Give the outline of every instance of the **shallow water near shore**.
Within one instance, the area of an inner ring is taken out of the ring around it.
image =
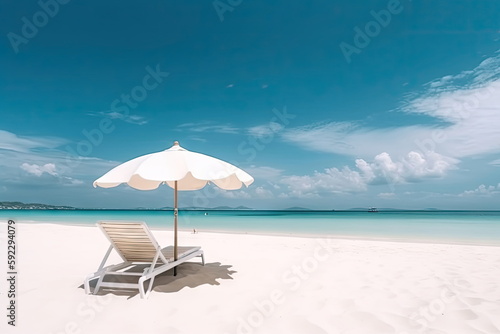
[[[395,211],[367,212],[335,211],[261,211],[257,210],[239,211],[181,211],[179,213],[179,229],[184,230],[210,231],[239,233],[337,237],[394,240],[461,243],[500,245],[500,211]],[[92,225],[101,220],[145,221],[153,229],[173,228],[173,211],[105,210],[0,210],[0,220],[12,219],[25,223],[45,222],[78,225]]]

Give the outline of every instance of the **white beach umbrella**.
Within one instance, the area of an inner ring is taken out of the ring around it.
[[[174,189],[174,259],[177,260],[177,241],[178,207],[177,192],[185,190],[197,190],[202,188],[210,182],[225,190],[232,190],[239,189],[244,185],[248,187],[254,180],[249,174],[231,164],[207,155],[189,151],[181,147],[177,141],[170,149],[138,157],[119,165],[108,172],[94,182],[94,187],[110,188],[125,183],[136,189],[143,190],[154,190],[164,183]]]

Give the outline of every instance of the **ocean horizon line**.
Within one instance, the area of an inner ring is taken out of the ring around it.
[[[229,211],[246,212],[244,211],[253,212],[271,211],[280,212],[354,212],[359,213],[365,212],[369,213],[392,212],[500,212],[500,209],[394,209],[377,208],[377,211],[369,211],[369,208],[363,209],[255,209],[251,208],[245,209],[227,208],[229,209],[209,208],[184,208],[180,207],[178,211]],[[28,208],[0,208],[0,211],[168,211],[174,211],[174,208],[78,208],[38,208],[34,209]]]

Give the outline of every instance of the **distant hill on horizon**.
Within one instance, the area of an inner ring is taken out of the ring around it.
[[[315,211],[309,208],[294,206],[296,207],[292,207],[284,209],[286,211]]]
[[[233,208],[234,207],[224,206],[219,206],[211,209],[214,210],[253,210],[255,209],[244,206],[240,206]]]
[[[379,211],[416,211],[414,210],[401,209],[393,208],[375,208]],[[341,211],[368,211],[369,209],[369,207],[363,207],[359,208],[352,208],[345,210],[338,210]],[[419,210],[417,209],[417,211],[421,211]],[[421,210],[425,210],[427,209],[423,209]]]
[[[39,203],[9,202],[5,201],[0,203],[0,210],[173,210],[173,207],[150,208],[146,207],[140,207],[129,209],[122,209],[88,208],[78,208],[70,206],[51,205]],[[243,206],[234,207],[224,206],[220,206],[215,208],[197,207],[182,207],[178,209],[181,210],[244,210],[253,210],[255,209]]]
[[[69,206],[64,206],[50,205],[38,203],[34,203],[12,202],[0,202],[0,209],[14,209],[12,210],[21,209],[46,210],[76,210],[76,208]]]
[[[173,210],[173,207],[147,208],[149,207],[123,208],[82,208],[60,205],[51,205],[39,203],[29,203],[6,201],[0,201],[0,210],[146,210],[165,210],[169,211]],[[347,209],[313,209],[295,206],[284,209],[257,209],[244,206],[233,207],[227,206],[220,206],[211,208],[203,207],[182,207],[178,210],[193,211],[200,211],[204,210],[208,211],[212,210],[214,211],[218,210],[225,211],[235,210],[270,211],[313,211],[350,212],[368,212],[369,207],[359,207]],[[418,209],[408,209],[386,208],[377,208],[378,212],[385,211],[448,211],[498,211],[496,210],[486,210],[462,209],[462,210],[430,208]]]

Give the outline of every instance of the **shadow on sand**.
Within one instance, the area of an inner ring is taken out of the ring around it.
[[[173,276],[173,269],[167,271],[157,276],[156,277],[153,286],[153,291],[163,293],[170,293],[177,292],[186,287],[193,288],[206,284],[213,285],[220,285],[219,279],[233,279],[231,275],[237,272],[230,269],[233,265],[223,265],[218,262],[212,263],[208,263],[203,266],[201,264],[193,262],[185,262],[177,267],[177,276]],[[138,290],[115,289],[101,288],[96,295],[105,295],[109,293],[119,296],[129,296],[129,299],[139,294]],[[118,276],[107,275],[104,281],[115,282],[138,282],[131,277],[132,281],[124,280],[124,276],[116,277]],[[91,291],[95,288],[97,280],[90,281]],[[135,268],[134,272],[138,269],[142,271],[143,268]],[[78,287],[84,289],[83,284]]]

